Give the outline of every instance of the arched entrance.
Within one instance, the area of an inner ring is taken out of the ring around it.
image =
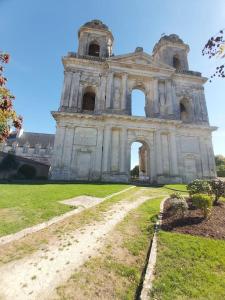
[[[139,140],[131,142],[130,147],[130,180],[133,181],[149,182],[150,180],[150,150],[148,145],[145,141]]]

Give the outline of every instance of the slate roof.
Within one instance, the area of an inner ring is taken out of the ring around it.
[[[55,135],[53,134],[40,133],[30,132],[23,132],[21,136],[16,135],[16,133],[14,132],[12,132],[9,137],[7,141],[7,145],[11,146],[15,141],[17,142],[19,147],[23,147],[24,144],[29,144],[29,146],[34,148],[36,144],[42,145],[41,146],[42,150],[43,149],[54,146],[54,141]]]

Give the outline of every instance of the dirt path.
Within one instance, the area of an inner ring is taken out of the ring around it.
[[[40,299],[44,300],[53,297],[54,293],[54,289],[68,279],[74,270],[78,268],[93,255],[97,254],[104,243],[104,238],[113,228],[117,224],[125,217],[130,210],[134,209],[151,197],[144,195],[144,188],[137,193],[137,200],[133,201],[127,199],[115,204],[105,213],[102,220],[82,227],[66,235],[63,240],[59,240],[49,245],[48,249],[42,249],[20,260],[9,263],[0,268],[0,299],[15,300]]]

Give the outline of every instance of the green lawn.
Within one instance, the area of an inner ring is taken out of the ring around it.
[[[98,197],[103,197],[122,190],[129,187],[128,185],[116,184],[0,184],[0,236],[1,236],[16,232],[22,229],[47,220],[57,215],[59,215],[71,210],[72,208],[66,205],[61,204],[57,201],[83,195],[88,195]]]
[[[164,188],[168,189],[166,190],[171,190],[171,194],[173,191],[184,193],[185,192],[186,194],[187,190],[187,185],[183,184],[168,184],[170,185],[165,185]]]
[[[156,268],[156,276],[153,284],[152,299],[159,299],[163,300],[178,299],[187,300],[194,299],[207,299],[216,300],[225,299],[225,241],[209,239],[209,238],[198,237],[182,234],[165,232],[161,231],[159,234],[159,239],[158,254]]]

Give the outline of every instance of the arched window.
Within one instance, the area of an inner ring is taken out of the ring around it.
[[[87,89],[83,96],[82,106],[82,110],[93,111],[94,111],[95,107],[95,93],[91,90]]]
[[[181,121],[186,122],[190,122],[191,120],[191,110],[189,101],[186,99],[182,99],[180,103],[180,117]]]
[[[177,69],[180,69],[181,67],[180,59],[179,59],[178,55],[174,55],[173,58],[173,67]]]
[[[134,89],[132,92],[131,99],[131,114],[134,116],[146,116],[145,109],[145,95],[143,91],[138,89]]]
[[[100,53],[100,46],[96,43],[91,43],[90,46],[89,44],[88,55],[92,56],[99,57]]]

